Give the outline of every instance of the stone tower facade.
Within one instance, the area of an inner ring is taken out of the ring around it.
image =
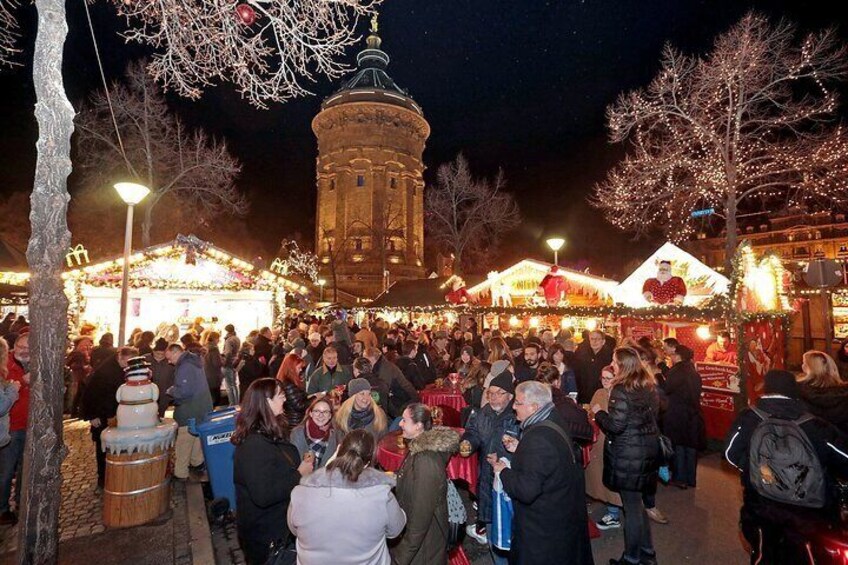
[[[318,142],[317,183],[316,253],[322,265],[321,271],[328,285],[363,298],[374,298],[390,281],[423,277],[424,212],[423,207],[423,153],[430,129],[421,109],[385,72],[390,58],[381,50],[375,24],[366,46],[357,56],[358,70],[339,90],[323,101],[320,113],[313,119],[312,128]]]

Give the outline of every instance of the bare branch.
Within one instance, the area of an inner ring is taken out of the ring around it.
[[[247,199],[235,188],[234,182],[241,170],[240,162],[230,154],[225,143],[209,136],[202,130],[191,132],[170,112],[160,90],[146,73],[142,62],[136,62],[128,67],[126,84],[115,83],[109,89],[120,137],[115,130],[106,96],[102,93],[95,94],[77,117],[78,141],[83,169],[90,181],[99,183],[128,175],[146,182],[152,193],[145,202],[145,219],[143,225],[144,244],[148,246],[154,210],[164,195],[174,194],[186,205],[196,208],[208,219],[223,214],[244,215],[248,209]]]
[[[269,102],[280,102],[309,93],[302,83],[315,81],[316,74],[333,78],[341,76],[347,69],[340,61],[346,48],[358,40],[355,30],[360,18],[371,16],[381,0],[189,0],[111,0],[120,15],[125,15],[131,28],[125,34],[126,39],[164,49],[153,57],[148,69],[166,88],[193,99],[199,98],[205,88],[230,80],[247,100],[258,107],[265,108]]]
[[[14,59],[20,51],[16,46],[17,41],[19,38],[19,27],[13,11],[18,8],[19,4],[16,0],[0,0],[0,66],[17,66],[22,65]]]

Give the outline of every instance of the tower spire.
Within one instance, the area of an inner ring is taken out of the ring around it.
[[[366,38],[367,49],[379,49],[381,44],[381,40],[378,34],[379,25],[378,20],[378,14],[376,13],[371,17],[371,22],[370,35]]]

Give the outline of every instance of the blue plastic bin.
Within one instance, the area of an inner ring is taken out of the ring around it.
[[[200,437],[202,448],[212,492],[214,498],[225,498],[229,500],[230,510],[235,511],[236,507],[235,492],[233,478],[233,465],[235,448],[230,439],[235,430],[235,423],[239,407],[229,407],[217,411],[209,412],[201,423],[197,424],[193,419],[189,419],[189,432]]]

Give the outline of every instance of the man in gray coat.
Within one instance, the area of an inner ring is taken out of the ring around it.
[[[179,427],[175,447],[174,477],[179,480],[187,480],[189,473],[189,465],[196,469],[202,467],[204,461],[199,437],[191,435],[188,429],[188,419],[193,418],[199,423],[212,408],[212,400],[200,357],[183,349],[179,343],[168,345],[165,355],[169,363],[175,366],[174,384],[166,391],[174,400],[176,406],[174,417]]]

